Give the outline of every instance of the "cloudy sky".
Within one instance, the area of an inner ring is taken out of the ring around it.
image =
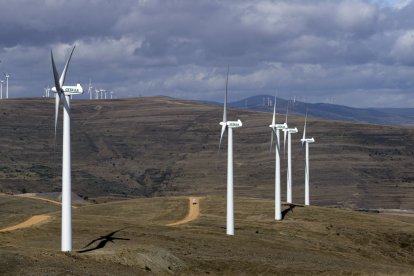
[[[52,84],[50,49],[54,50],[58,71],[62,68],[71,45],[77,44],[67,78],[66,84],[79,82],[86,88],[91,77],[93,86],[115,91],[119,97],[162,95],[181,98],[222,101],[227,63],[230,65],[229,89],[231,101],[263,93],[273,94],[277,89],[280,96],[286,98],[296,97],[311,102],[327,102],[333,99],[335,103],[359,107],[414,107],[414,2],[407,0],[285,0],[262,1],[248,0],[223,1],[207,0],[128,0],[120,1],[78,0],[20,0],[10,1],[0,0],[0,70],[10,73],[10,93],[11,97],[40,96],[45,86]]]

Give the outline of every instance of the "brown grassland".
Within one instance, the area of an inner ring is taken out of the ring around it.
[[[129,275],[150,274],[227,275],[290,275],[414,275],[414,216],[391,213],[363,213],[352,210],[358,208],[414,209],[414,129],[409,127],[383,126],[308,119],[308,135],[315,138],[316,143],[311,145],[311,207],[303,207],[303,156],[300,140],[304,117],[290,116],[289,125],[298,127],[299,133],[293,137],[293,200],[297,205],[284,205],[284,219],[280,222],[274,221],[274,153],[269,152],[271,114],[230,109],[228,119],[242,119],[243,127],[234,131],[235,237],[225,236],[226,186],[226,136],[222,152],[218,153],[219,124],[222,114],[221,107],[163,97],[150,97],[111,101],[72,101],[72,186],[78,208],[73,208],[73,253],[60,253],[60,207],[55,201],[61,189],[61,116],[55,146],[53,123],[53,101],[40,98],[0,101],[0,192],[10,194],[0,194],[0,230],[18,224],[36,215],[48,215],[51,219],[29,227],[0,233],[0,275]],[[188,196],[200,196],[199,217],[183,224],[168,226],[185,218],[189,211]],[[43,193],[47,200],[11,195],[26,193]],[[282,156],[282,193],[285,200],[285,160]],[[285,119],[278,115],[278,121]]]
[[[409,275],[414,273],[414,218],[357,212],[346,209],[296,206],[290,209],[281,222],[274,222],[273,204],[272,200],[238,197],[235,202],[235,237],[225,236],[225,197],[207,196],[200,200],[200,217],[186,224],[175,226],[165,225],[181,219],[188,213],[188,197],[160,197],[137,199],[84,206],[73,210],[73,253],[65,254],[60,252],[60,213],[52,203],[30,199],[19,199],[20,213],[3,220],[3,224],[12,224],[26,217],[49,210],[52,218],[48,223],[0,234],[0,273],[10,275],[128,275],[145,273],[166,274],[244,274],[251,275],[264,274],[287,275],[347,275],[364,274]],[[0,196],[2,212],[13,211],[16,205],[9,195]]]

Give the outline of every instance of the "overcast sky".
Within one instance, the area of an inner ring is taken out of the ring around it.
[[[0,70],[10,73],[10,97],[41,96],[44,87],[53,83],[50,61],[50,50],[53,49],[59,73],[62,68],[71,45],[77,45],[67,77],[66,84],[81,83],[86,90],[91,77],[93,86],[115,91],[119,97],[133,97],[141,95],[165,95],[178,98],[222,101],[225,82],[226,66],[230,64],[229,89],[229,101],[259,94],[274,94],[277,88],[279,96],[286,98],[298,97],[311,102],[327,102],[334,99],[335,103],[359,107],[414,107],[414,2],[405,0],[357,0],[353,1],[329,0],[244,1],[142,0],[119,1],[51,0],[38,1],[28,0],[0,1]]]

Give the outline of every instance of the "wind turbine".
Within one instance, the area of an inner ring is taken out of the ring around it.
[[[10,75],[3,72],[3,73],[6,78],[6,99],[10,98],[8,97],[9,93],[8,94],[9,88],[8,90],[9,85],[8,84],[8,80],[10,76]]]
[[[288,159],[287,178],[287,203],[291,204],[292,202],[292,174],[291,155],[291,136],[292,132],[293,134],[298,132],[298,130],[295,126],[295,128],[289,128],[283,129],[286,138],[286,132],[288,136]],[[287,127],[287,118],[288,110],[286,113],[286,118],[285,123]]]
[[[275,148],[275,203],[275,220],[282,220],[281,207],[281,196],[280,173],[280,130],[287,129],[287,125],[286,122],[282,124],[276,124],[276,95],[275,97],[274,108],[272,122],[269,126],[272,130],[271,135],[271,150],[274,138],[273,136],[276,135]]]
[[[90,97],[90,100],[92,100],[92,88],[93,88],[91,84],[91,79],[89,80],[88,93]]]
[[[305,122],[304,126],[303,137],[301,140],[302,144],[302,149],[305,142],[306,146],[306,150],[305,165],[305,205],[310,205],[309,194],[309,143],[314,143],[315,141],[313,137],[311,138],[306,138],[306,128],[307,114],[306,112]]]
[[[111,91],[110,92],[111,101],[113,98],[113,93],[115,92]]]
[[[71,191],[71,153],[70,130],[70,96],[84,93],[80,84],[73,86],[64,86],[67,71],[70,60],[75,49],[75,45],[70,53],[70,54],[60,77],[57,71],[54,60],[52,50],[51,53],[51,58],[54,81],[55,85],[52,89],[55,94],[55,140],[56,138],[56,132],[60,101],[63,98],[63,107],[64,111],[63,124],[63,134],[62,169],[62,215],[61,238],[61,252],[67,252],[72,251],[72,234]]]
[[[95,94],[96,92],[95,97],[95,99],[99,99],[99,95],[100,91],[97,89],[95,89]]]
[[[226,230],[226,235],[234,235],[234,207],[233,184],[233,128],[237,128],[242,127],[242,123],[240,119],[237,121],[227,121],[227,102],[228,80],[229,68],[228,66],[226,81],[226,85],[224,102],[223,121],[219,123],[222,126],[219,147],[219,151],[220,150],[222,139],[227,128],[228,130],[228,138],[227,171],[227,207]]]
[[[1,99],[3,99],[3,90],[2,92],[3,88],[3,82],[5,81],[1,80],[0,81],[0,86],[1,84],[0,88],[1,86],[0,90],[1,88],[0,92],[1,90],[0,95]]]

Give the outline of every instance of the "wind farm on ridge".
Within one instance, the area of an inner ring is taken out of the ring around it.
[[[71,28],[30,19],[36,38],[35,46],[30,45],[32,30],[20,30],[24,38],[3,33],[4,42],[0,42],[0,213],[0,275],[287,275],[414,275],[414,177],[412,167],[414,155],[414,111],[409,95],[413,84],[408,77],[412,72],[412,31],[398,20],[414,7],[414,2],[403,1],[394,7],[390,2],[340,0],[325,10],[323,0],[310,18],[306,13],[309,3],[288,1],[240,3],[166,3],[150,2],[107,4],[110,10],[99,14],[106,20],[91,28],[83,27],[91,15],[71,19]],[[41,8],[50,12],[50,6],[60,7],[62,3],[44,3]],[[110,17],[122,10],[122,20],[114,23]],[[12,21],[5,6],[0,17]],[[93,36],[101,24],[105,25],[105,33]],[[361,24],[372,19],[376,22],[356,31]],[[2,21],[7,33],[16,28]],[[380,40],[387,40],[381,49],[373,47]],[[209,17],[218,10],[222,12],[219,17]],[[174,27],[176,17],[183,21]],[[328,97],[329,103],[318,101]],[[408,108],[393,108],[398,104]],[[166,14],[160,12],[165,4]]]

